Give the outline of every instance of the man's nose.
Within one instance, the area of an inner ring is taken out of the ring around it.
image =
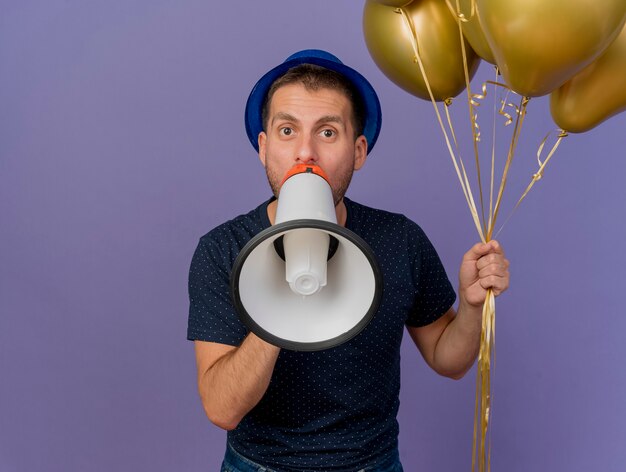
[[[301,138],[298,144],[296,151],[296,163],[301,164],[312,164],[317,162],[318,158],[314,141],[312,136],[305,135]]]

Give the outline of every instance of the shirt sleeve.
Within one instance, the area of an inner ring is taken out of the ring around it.
[[[456,294],[448,278],[442,263],[434,247],[422,229],[412,221],[408,220],[408,238],[409,252],[412,263],[412,272],[415,291],[415,296],[412,309],[405,324],[412,327],[419,327],[427,325],[435,321],[448,311],[456,299]]]
[[[219,244],[205,235],[200,241],[193,256],[189,272],[188,287],[190,301],[188,322],[187,339],[207,341],[236,346],[240,344],[247,334],[247,329],[239,319],[231,299],[230,290],[230,274],[232,263],[228,252],[220,250]]]

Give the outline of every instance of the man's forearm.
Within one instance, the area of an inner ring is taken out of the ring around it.
[[[434,354],[434,366],[438,373],[452,378],[459,379],[471,368],[479,352],[481,327],[482,323],[482,307],[478,307],[461,302],[456,315],[443,332],[436,346]]]
[[[439,373],[454,378],[460,378],[471,368],[479,352],[482,321],[482,308],[490,289],[496,297],[509,287],[509,261],[505,258],[503,249],[497,241],[493,240],[486,243],[477,243],[464,255],[459,272],[459,306],[457,314],[448,324],[437,341],[434,351],[432,364]]]
[[[240,346],[230,351],[221,357],[209,368],[204,372],[199,374],[198,384],[200,394],[205,411],[211,421],[222,428],[229,430],[235,428],[244,416],[260,401],[268,387],[280,349],[263,341],[254,334],[250,334]]]

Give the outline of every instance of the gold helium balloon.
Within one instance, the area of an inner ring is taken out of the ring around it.
[[[383,5],[397,7],[401,7],[405,6],[413,1],[414,0],[374,0],[375,2],[380,4]]]
[[[457,9],[457,4],[456,0],[446,0],[452,12],[456,14],[460,12],[463,16],[462,27],[463,34],[477,55],[491,64],[495,64],[495,59],[480,24],[475,4],[475,0],[459,0],[459,4],[460,10]],[[472,4],[474,4],[474,8],[472,11]]]
[[[441,101],[458,95],[465,87],[465,79],[460,36],[457,23],[444,0],[417,0],[402,8],[411,19],[418,41],[420,56],[435,99]],[[388,78],[408,92],[420,98],[430,99],[426,85],[415,56],[411,29],[398,9],[380,4],[372,0],[368,0],[364,6],[363,25],[365,40],[370,54],[377,65]],[[464,39],[470,78],[474,74],[480,60]]]
[[[476,0],[480,23],[505,81],[515,91],[526,96],[540,96],[548,93],[560,86],[597,58],[619,33],[626,18],[626,0]]]
[[[551,111],[555,123],[561,128],[571,132],[583,132],[591,129],[612,116],[626,110],[626,25],[617,38],[598,59],[588,66],[558,89],[552,92],[550,99]]]

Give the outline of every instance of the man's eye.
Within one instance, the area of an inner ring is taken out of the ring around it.
[[[292,134],[293,130],[291,128],[287,127],[282,127],[284,128],[280,128],[279,132],[281,132],[279,133],[285,136],[288,136]]]
[[[326,129],[322,131],[322,135],[326,138],[331,138],[335,136],[335,132],[334,131],[329,129]]]

